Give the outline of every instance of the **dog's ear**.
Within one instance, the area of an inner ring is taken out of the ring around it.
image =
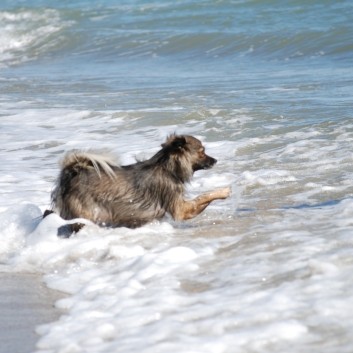
[[[186,140],[184,136],[182,136],[172,135],[167,138],[166,142],[161,145],[163,146],[161,147],[170,149],[172,151],[178,151],[182,149],[186,144]]]
[[[171,145],[173,148],[173,149],[178,150],[182,149],[186,144],[186,140],[184,136],[175,136],[175,137],[172,142]]]

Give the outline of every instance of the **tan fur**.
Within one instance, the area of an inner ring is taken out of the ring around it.
[[[220,199],[225,199],[230,196],[231,190],[228,186],[224,188],[217,189],[211,192],[205,193],[201,195],[190,201],[180,200],[173,216],[174,220],[187,220],[195,217],[203,211],[212,201]]]

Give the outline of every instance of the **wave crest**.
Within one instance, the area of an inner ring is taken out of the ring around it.
[[[35,59],[58,46],[63,39],[56,34],[72,24],[68,21],[63,21],[58,10],[50,9],[46,9],[30,10],[22,9],[17,11],[4,11],[0,12],[0,29],[1,33],[0,40],[0,67],[5,67],[18,64],[26,61]]]

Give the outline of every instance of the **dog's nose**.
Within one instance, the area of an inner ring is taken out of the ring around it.
[[[209,160],[208,159],[208,164],[212,166],[217,163],[217,160],[215,158],[208,156],[207,156]]]
[[[208,156],[207,157],[207,163],[206,163],[208,167],[209,168],[213,166],[213,165],[217,163],[217,160],[215,158]]]

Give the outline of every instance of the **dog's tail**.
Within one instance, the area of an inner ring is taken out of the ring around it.
[[[117,176],[116,175],[113,169],[119,167],[117,163],[113,160],[112,156],[90,152],[79,151],[75,150],[67,153],[64,157],[61,162],[61,166],[62,170],[67,169],[76,169],[74,170],[83,169],[89,169],[94,168],[100,177],[102,172],[106,174],[113,179]]]

